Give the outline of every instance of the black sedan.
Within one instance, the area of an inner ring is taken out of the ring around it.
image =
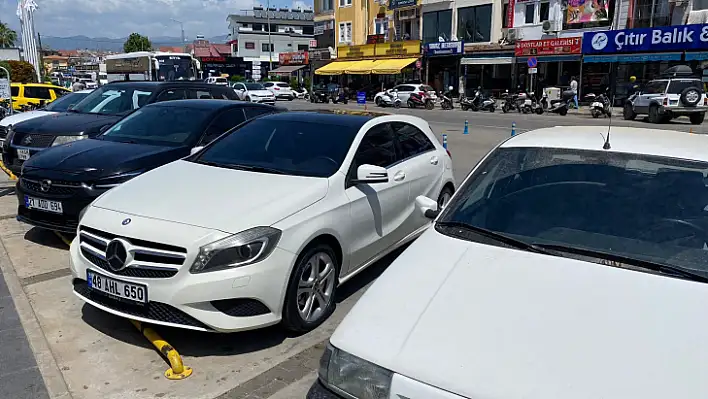
[[[17,220],[40,227],[61,232],[74,233],[82,210],[103,192],[147,171],[189,155],[225,132],[247,120],[265,114],[278,112],[277,108],[260,104],[222,100],[178,100],[151,104],[139,109],[107,129],[99,136],[49,148],[30,158],[24,165],[16,189],[19,202]]]

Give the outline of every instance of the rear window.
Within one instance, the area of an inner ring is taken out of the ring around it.
[[[277,83],[277,86],[285,88],[289,88],[290,86],[289,84],[285,83]]]
[[[425,91],[429,91],[432,92],[436,91],[430,86],[425,85],[421,86],[421,89]]]
[[[669,84],[668,88],[668,92],[671,93],[679,94],[686,89],[690,87],[698,89],[702,93],[704,90],[702,81],[696,80],[672,80]]]
[[[217,78],[216,81],[219,82],[225,82],[223,83],[227,82],[226,78]]]
[[[15,97],[19,95],[19,87],[15,86],[11,86],[11,96],[15,96]]]

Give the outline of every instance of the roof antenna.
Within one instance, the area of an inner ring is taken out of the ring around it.
[[[612,100],[610,105],[609,120],[607,135],[606,135],[604,144],[603,145],[603,150],[607,150],[611,149],[610,140],[610,132],[612,121],[612,106],[614,103],[615,97],[613,94]],[[609,91],[609,88],[605,89]]]

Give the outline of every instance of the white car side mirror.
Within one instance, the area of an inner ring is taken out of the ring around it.
[[[197,147],[193,147],[190,151],[190,155],[193,155],[199,152],[200,151],[205,147],[203,146],[195,146]]]
[[[388,172],[385,168],[378,166],[368,164],[364,164],[357,168],[357,178],[352,182],[356,184],[362,184],[385,183],[389,181]]]
[[[431,219],[435,219],[439,215],[440,211],[438,205],[436,201],[425,196],[419,196],[415,198],[416,206],[425,217]]]

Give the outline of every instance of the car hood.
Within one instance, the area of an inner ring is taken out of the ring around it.
[[[186,147],[166,147],[149,145],[124,143],[92,139],[86,139],[51,148],[40,152],[29,159],[25,164],[25,174],[29,177],[34,173],[29,169],[36,169],[68,172],[74,174],[83,174],[93,177],[98,178],[141,169],[151,169],[188,155],[190,150]],[[37,173],[46,173],[38,171]]]
[[[0,126],[5,126],[14,125],[21,122],[32,119],[44,116],[55,114],[56,113],[48,111],[40,110],[36,110],[32,111],[24,112],[11,115],[0,120]]]
[[[273,93],[267,90],[250,90],[249,89],[248,94],[252,95],[263,96],[273,96]]]
[[[66,135],[77,134],[83,132],[88,134],[92,132],[97,132],[102,126],[112,124],[119,120],[123,116],[80,113],[58,113],[28,120],[16,125],[15,129],[24,133],[31,133],[51,135]]]
[[[203,165],[183,160],[179,160],[146,173],[110,191],[95,201],[94,206],[130,214],[215,229],[229,233],[235,233],[257,226],[269,226],[324,198],[328,190],[328,179],[243,171]]]
[[[708,389],[708,346],[705,342],[708,327],[705,316],[705,305],[708,301],[708,285],[689,281],[575,260],[479,244],[447,237],[430,228],[400,256],[363,296],[333,334],[331,341],[334,346],[413,379],[470,398],[495,398],[652,399],[704,397]]]

